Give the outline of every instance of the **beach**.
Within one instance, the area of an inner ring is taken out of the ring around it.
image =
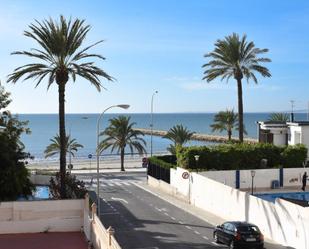
[[[28,161],[27,168],[31,171],[59,171],[59,160],[41,160],[39,161]],[[82,170],[86,172],[93,172],[97,170],[97,165],[96,158],[88,159],[89,160],[81,159],[75,159],[73,158],[71,162],[73,166],[73,171],[78,170]],[[108,169],[120,169],[120,158],[114,157],[112,158],[100,158],[99,165],[101,170]],[[136,156],[126,156],[124,163],[124,167],[128,169],[142,168],[142,157]],[[69,162],[67,159],[67,165]]]

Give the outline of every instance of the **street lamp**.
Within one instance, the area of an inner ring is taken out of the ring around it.
[[[251,170],[252,183],[251,188],[251,193],[253,196],[253,189],[254,179],[256,172],[255,170]]]
[[[99,153],[100,155],[99,148],[99,140],[100,122],[102,117],[104,113],[108,110],[112,108],[118,107],[123,109],[127,109],[131,106],[126,104],[121,104],[119,105],[114,105],[107,108],[99,115],[97,122],[97,142],[96,151],[97,169],[97,192],[98,210],[98,215],[100,218],[100,205],[99,188]]]
[[[158,93],[158,91],[156,91],[152,94],[151,103],[151,125],[150,123],[151,131],[151,140],[150,147],[151,153],[150,153],[152,157],[152,152],[153,148],[152,145],[153,141],[152,143],[153,129],[153,101],[154,95]]]
[[[198,163],[200,155],[195,155],[194,158],[195,158],[196,166],[197,174],[198,172]]]

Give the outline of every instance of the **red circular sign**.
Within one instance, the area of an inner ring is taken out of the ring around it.
[[[184,179],[188,179],[189,177],[189,173],[187,172],[183,172],[182,175],[183,180]]]

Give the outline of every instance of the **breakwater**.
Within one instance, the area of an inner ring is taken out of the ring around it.
[[[203,141],[219,143],[224,143],[228,141],[228,137],[227,136],[213,135],[208,134],[194,133],[192,136],[191,140]],[[166,135],[167,133],[167,131],[161,130],[153,130],[152,132],[153,136],[158,136],[162,137]],[[142,132],[147,135],[151,135],[151,129],[137,128],[134,129]],[[250,143],[256,143],[258,142],[257,139],[251,138],[244,138],[244,141]],[[231,139],[236,141],[238,140],[235,136]]]

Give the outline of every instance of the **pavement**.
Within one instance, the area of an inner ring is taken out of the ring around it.
[[[106,227],[112,226],[116,231],[115,236],[122,248],[129,249],[176,249],[227,248],[226,246],[215,243],[212,237],[214,226],[223,222],[222,218],[195,207],[185,201],[176,198],[148,185],[146,179],[146,174],[141,172],[101,173],[100,184],[101,210],[100,217],[103,224]],[[287,248],[267,240],[265,244],[265,248],[270,249],[280,249]],[[90,184],[89,180],[85,179],[88,184],[88,189],[96,190],[96,183]],[[91,175],[80,175],[79,177],[86,178]]]

